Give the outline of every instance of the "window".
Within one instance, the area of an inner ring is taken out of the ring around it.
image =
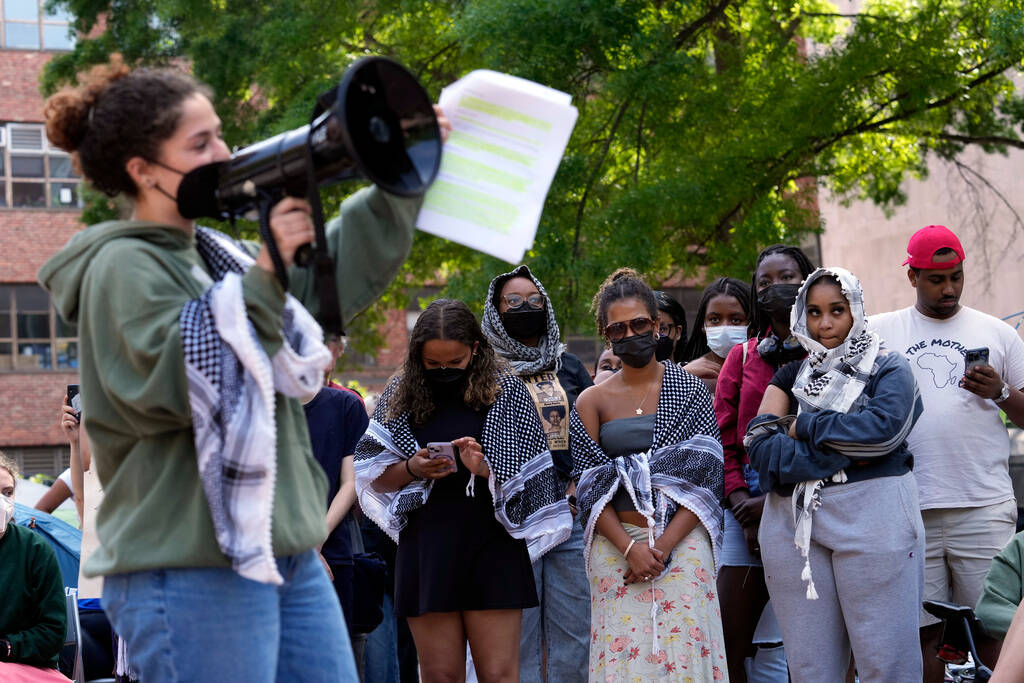
[[[9,123],[0,127],[0,207],[23,208],[80,209],[82,204],[79,194],[80,178],[73,168],[70,155],[50,146],[46,140],[43,126],[38,124]]]
[[[0,46],[8,49],[51,50],[73,50],[75,40],[71,25],[72,16],[64,10],[48,11],[45,7],[45,0],[0,0],[2,11],[0,15]]]
[[[70,370],[78,368],[78,346],[75,329],[63,321],[52,305],[48,293],[39,286],[31,284],[0,284],[0,371],[51,370]]]

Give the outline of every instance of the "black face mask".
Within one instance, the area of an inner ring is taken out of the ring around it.
[[[760,292],[757,298],[759,309],[773,319],[788,318],[800,287],[800,284],[773,284]]]
[[[519,307],[507,309],[501,316],[506,331],[513,339],[520,340],[542,337],[546,330],[547,322],[547,313],[545,308],[538,309],[530,307],[528,303],[524,302]]]
[[[650,361],[658,345],[654,337],[654,332],[650,331],[645,334],[626,337],[618,341],[612,342],[612,348],[615,355],[619,357],[624,364],[634,368],[640,368],[646,366]]]
[[[664,335],[658,338],[655,352],[655,356],[658,361],[668,360],[672,357],[675,347],[675,341],[667,335]]]
[[[439,393],[449,393],[458,390],[461,386],[467,375],[467,368],[453,368],[443,367],[425,369],[425,373],[429,384],[432,390]]]

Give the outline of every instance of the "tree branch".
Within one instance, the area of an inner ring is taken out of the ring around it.
[[[1010,65],[1004,65],[975,78],[957,91],[949,94],[937,100],[932,101],[916,109],[909,109],[874,122],[869,122],[870,118],[859,124],[837,133],[817,143],[811,147],[811,151],[816,154],[845,138],[854,135],[878,130],[889,124],[906,119],[920,113],[945,106],[963,94],[973,89],[1003,73]],[[896,99],[901,99],[902,95]]]
[[[693,22],[681,29],[676,35],[673,41],[674,47],[677,50],[683,47],[687,42],[708,25],[722,16],[726,8],[731,4],[731,0],[719,0],[719,2],[708,10],[705,14]]]
[[[635,186],[639,184],[639,177],[641,150],[643,138],[643,127],[647,106],[647,101],[645,100],[642,106],[639,119],[637,126],[636,147],[633,181]]]
[[[820,18],[839,18],[856,20],[859,19],[870,19],[882,21],[901,21],[898,17],[887,15],[877,15],[865,13],[840,13],[818,12],[809,12],[803,11],[799,13],[802,16]]]
[[[1014,224],[1024,229],[1024,219],[1007,197],[984,176],[974,169],[954,158],[953,160],[958,172],[967,184],[971,185],[970,181],[965,177],[965,171],[980,181],[988,190],[992,192],[1014,217]]]
[[[618,128],[631,101],[628,97],[620,106],[606,138],[599,156],[588,180],[578,205],[575,222],[572,254],[574,261],[578,259],[580,254],[580,240],[582,223],[586,204],[590,193],[600,173],[601,168],[608,154]]]

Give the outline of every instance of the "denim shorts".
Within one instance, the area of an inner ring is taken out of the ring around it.
[[[727,508],[724,512],[725,523],[724,528],[724,537],[722,549],[722,566],[743,567],[763,567],[760,558],[750,553],[744,536],[742,526],[735,518],[731,510]]]

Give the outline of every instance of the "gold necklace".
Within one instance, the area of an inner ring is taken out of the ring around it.
[[[647,390],[641,400],[637,405],[635,412],[637,416],[643,415],[643,409],[642,407],[649,395],[653,382],[650,382],[648,386]]]

